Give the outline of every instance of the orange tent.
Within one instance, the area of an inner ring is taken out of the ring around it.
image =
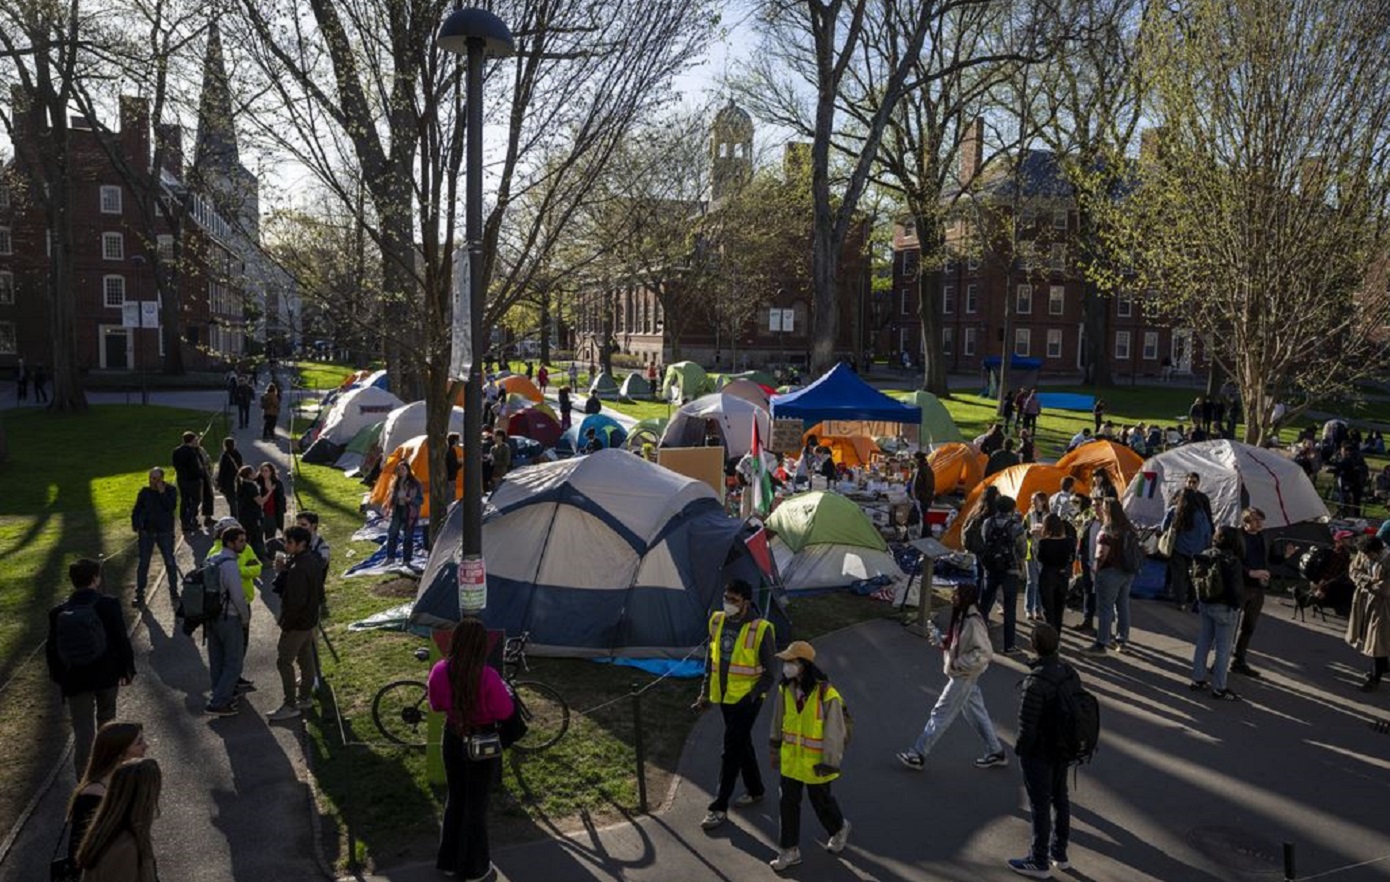
[[[1123,490],[1140,471],[1143,463],[1142,457],[1128,446],[1111,440],[1100,440],[1086,443],[1063,456],[1055,465],[1088,485],[1092,475],[1097,469],[1103,468],[1109,473],[1117,488]]]
[[[958,487],[968,493],[978,485],[983,478],[987,457],[979,452],[971,443],[953,442],[941,445],[929,455],[928,459],[935,476],[935,493],[946,494],[957,492]]]
[[[380,474],[369,496],[369,505],[379,510],[385,505],[390,492],[397,463],[403,460],[409,463],[412,472],[424,488],[424,498],[420,516],[422,520],[428,518],[430,509],[429,488],[428,445],[427,436],[420,435],[402,444],[389,454],[382,466]],[[456,481],[455,498],[461,497],[463,476],[461,469]]]
[[[986,488],[990,486],[996,486],[1002,495],[1013,498],[1021,515],[1027,512],[1031,496],[1038,491],[1051,495],[1060,489],[1062,479],[1070,473],[1052,465],[1032,463],[1013,466],[1000,471],[985,479],[973,489],[961,507],[951,526],[940,540],[950,548],[963,549],[961,533],[963,526],[975,511]],[[1073,492],[1088,493],[1088,481],[1078,478]]]
[[[872,438],[865,435],[850,435],[824,434],[824,424],[819,423],[803,434],[802,441],[803,448],[811,434],[816,436],[818,446],[824,446],[830,449],[832,458],[835,462],[848,468],[857,467],[866,467],[870,465],[873,454],[879,451],[879,447]]]
[[[498,384],[507,395],[520,394],[532,401],[537,402],[543,401],[544,397],[536,385],[523,375],[513,375],[499,380]]]

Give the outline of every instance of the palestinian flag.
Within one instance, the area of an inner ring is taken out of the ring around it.
[[[773,495],[771,481],[763,455],[763,451],[757,419],[753,419],[747,492],[752,493],[752,508],[757,515],[765,516],[770,512]]]
[[[1144,499],[1152,499],[1159,491],[1161,482],[1158,473],[1153,471],[1140,472],[1140,481],[1138,489],[1138,497]]]

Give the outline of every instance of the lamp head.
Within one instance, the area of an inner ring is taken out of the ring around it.
[[[481,41],[487,57],[508,57],[515,53],[515,43],[510,31],[500,18],[486,9],[475,7],[453,9],[441,24],[437,41],[440,49],[459,54],[467,54],[469,43],[475,40]]]

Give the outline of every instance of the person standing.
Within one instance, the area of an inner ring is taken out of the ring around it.
[[[17,363],[16,373],[17,393],[17,401],[26,401],[28,396],[28,389],[30,381],[30,375],[22,357]]]
[[[198,528],[198,511],[202,498],[202,483],[206,473],[203,466],[203,458],[199,449],[199,438],[197,433],[188,430],[182,434],[182,444],[171,453],[171,460],[175,471],[180,505],[179,512],[182,529],[185,534],[196,532]]]
[[[158,816],[162,777],[159,765],[151,758],[140,758],[121,764],[112,774],[106,796],[102,800],[78,849],[77,864],[82,870],[82,882],[157,882],[158,875],[151,834],[154,819]]]
[[[1095,559],[1095,577],[1099,622],[1095,643],[1083,650],[1084,654],[1104,656],[1112,644],[1117,651],[1123,651],[1130,637],[1130,588],[1136,574],[1138,560],[1142,558],[1137,535],[1117,498],[1097,499],[1101,528],[1096,540]]]
[[[202,437],[199,436],[197,449],[202,471],[202,478],[200,483],[201,503],[201,509],[204,527],[211,528],[214,523],[215,486],[213,478],[214,472],[209,454],[202,444]]]
[[[76,773],[80,775],[87,764],[97,728],[115,718],[119,687],[130,685],[135,676],[134,655],[119,602],[101,592],[102,580],[100,563],[82,557],[69,566],[68,575],[74,590],[66,600],[49,611],[45,654],[50,679],[58,684],[68,709],[74,738],[73,759]]]
[[[1073,668],[1059,659],[1059,635],[1048,623],[1041,623],[1033,629],[1032,641],[1037,657],[1022,684],[1015,751],[1019,758],[1029,802],[1033,832],[1029,857],[1007,860],[1007,867],[1028,878],[1051,878],[1051,865],[1063,870],[1071,869],[1067,853],[1070,825],[1070,804],[1066,775],[1068,766],[1057,735],[1057,725],[1064,691],[1077,689],[1079,676]]]
[[[943,670],[947,677],[947,683],[931,711],[923,729],[910,749],[896,754],[896,758],[910,770],[921,771],[934,744],[962,712],[986,746],[986,754],[974,761],[977,768],[985,768],[1007,765],[1007,759],[989,716],[978,681],[993,659],[993,655],[984,618],[976,606],[977,588],[969,583],[958,585],[954,590],[950,623],[941,643],[943,654]]]
[[[237,511],[240,517],[248,521],[247,532],[249,544],[257,558],[264,562],[267,558],[263,535],[262,520],[264,516],[260,496],[260,488],[255,479],[255,473],[250,466],[244,466],[238,471],[236,487]]]
[[[1191,574],[1194,557],[1210,546],[1213,533],[1213,527],[1206,509],[1201,505],[1196,489],[1184,488],[1177,493],[1172,506],[1166,511],[1161,527],[1161,533],[1172,529],[1177,530],[1173,553],[1169,558],[1167,566],[1168,584],[1171,597],[1180,609],[1185,609],[1193,600]]]
[[[998,598],[1003,608],[1003,640],[1005,653],[1014,653],[1018,648],[1016,642],[1016,615],[1018,583],[1023,569],[1025,546],[1025,529],[1013,498],[1001,495],[993,501],[993,514],[980,522],[983,574],[985,587],[981,596],[981,614],[987,620]]]
[[[32,373],[32,384],[36,403],[41,403],[48,402],[49,398],[46,387],[48,378],[44,367],[41,363],[34,366]]]
[[[1074,492],[1075,480],[1073,476],[1069,475],[1061,479],[1059,490],[1050,497],[1048,505],[1050,511],[1064,520],[1073,520],[1077,514],[1077,498]]]
[[[512,451],[507,439],[506,431],[499,429],[494,431],[493,435],[491,487],[496,487],[511,469]]]
[[[545,365],[541,365],[538,370],[536,375],[537,387],[544,397],[549,381],[549,371]]]
[[[746,791],[732,804],[740,808],[752,805],[764,799],[765,791],[752,741],[752,729],[764,699],[773,685],[774,670],[775,632],[772,622],[760,617],[752,601],[753,587],[744,580],[734,579],[724,587],[722,609],[713,613],[709,620],[709,642],[701,691],[693,706],[697,710],[703,710],[712,704],[719,706],[724,722],[723,750],[717,792],[700,824],[705,829],[711,829],[725,822],[735,784],[741,776]]]
[[[245,376],[239,379],[234,395],[234,402],[237,408],[238,422],[238,428],[244,429],[249,427],[249,420],[250,408],[254,398],[254,390]]]
[[[275,435],[281,404],[279,388],[275,382],[271,381],[262,395],[260,400],[263,416],[263,426],[261,440],[275,441]]]
[[[1094,621],[1096,613],[1095,566],[1095,551],[1100,529],[1100,523],[1089,496],[1076,496],[1077,512],[1070,522],[1077,533],[1076,555],[1081,564],[1080,575],[1083,598],[1083,621],[1076,629],[1079,634],[1095,634]]]
[[[1227,688],[1228,673],[1237,621],[1241,604],[1242,571],[1240,558],[1243,542],[1239,530],[1231,526],[1223,526],[1217,531],[1212,549],[1202,552],[1204,569],[1210,569],[1210,578],[1219,579],[1222,588],[1220,597],[1209,600],[1198,599],[1201,627],[1195,644],[1190,687],[1193,691],[1203,691],[1210,686],[1212,698],[1231,701],[1238,700],[1239,696]],[[1215,651],[1215,663],[1208,669],[1208,660],[1213,647]]]
[[[779,800],[779,852],[769,864],[778,873],[802,862],[799,848],[802,793],[806,792],[814,812],[829,836],[825,849],[836,854],[845,848],[851,829],[830,789],[833,781],[838,778],[846,740],[846,729],[843,699],[814,662],[816,652],[809,642],[795,641],[775,656],[782,660],[781,681],[772,706],[770,740],[772,770],[780,773]]]
[[[1276,562],[1263,534],[1265,515],[1263,511],[1253,506],[1242,511],[1242,525],[1244,544],[1242,559],[1243,577],[1243,590],[1241,604],[1241,614],[1231,670],[1246,677],[1259,678],[1261,673],[1248,665],[1248,649],[1263,608],[1266,589],[1271,579],[1270,564]]]
[[[561,430],[567,430],[572,424],[572,411],[573,407],[571,386],[565,385],[560,388],[558,392],[558,400],[561,418]]]
[[[283,528],[284,518],[287,507],[287,499],[283,484],[279,478],[276,466],[269,462],[263,462],[260,467],[256,479],[259,492],[257,501],[261,519],[259,523],[263,536],[267,543],[278,535]],[[244,525],[249,530],[256,528],[251,525]]]
[[[325,561],[309,548],[312,538],[309,529],[296,525],[285,530],[285,559],[277,558],[274,591],[281,596],[281,607],[277,622],[281,630],[277,646],[276,666],[280,676],[284,699],[282,706],[268,716],[269,721],[276,722],[298,718],[302,711],[312,707],[312,689],[317,676],[312,630],[318,626],[323,600]],[[299,678],[297,688],[294,667],[298,664]]]
[[[573,361],[572,360],[568,368],[568,384],[572,389],[578,387],[578,377],[579,375],[577,362]]]
[[[1044,518],[1042,536],[1034,544],[1034,559],[1039,564],[1038,599],[1043,619],[1060,634],[1062,628],[1070,575],[1076,555],[1077,538],[1069,523],[1050,512]]]
[[[930,509],[934,501],[936,481],[934,471],[925,452],[920,450],[914,453],[914,470],[910,484],[911,498],[918,508],[923,537],[931,535],[927,520]]]
[[[448,790],[436,860],[437,869],[470,880],[484,880],[493,873],[487,826],[488,803],[493,788],[501,773],[501,757],[473,761],[468,755],[468,741],[472,734],[490,731],[513,714],[513,700],[499,672],[487,664],[488,634],[481,621],[471,617],[462,620],[451,634],[448,656],[435,664],[428,675],[427,689],[429,703],[432,710],[445,714],[442,750]]]
[[[204,634],[207,642],[211,693],[204,713],[216,716],[233,716],[240,710],[236,687],[242,675],[246,648],[244,627],[250,627],[251,609],[244,592],[238,559],[247,546],[247,531],[240,527],[229,527],[222,533],[222,549],[208,560],[208,564],[216,564],[222,593],[222,610],[219,616],[204,623]]]
[[[1025,524],[1027,547],[1026,562],[1025,613],[1027,620],[1041,620],[1043,616],[1043,608],[1039,593],[1039,584],[1042,568],[1038,555],[1038,545],[1044,534],[1045,520],[1050,513],[1048,509],[1048,497],[1045,492],[1036,491],[1031,498],[1031,505],[1025,519]]]
[[[1106,405],[1104,399],[1097,398],[1093,406],[1093,415],[1094,433],[1098,435],[1100,434],[1102,426],[1105,421]]]
[[[397,462],[387,497],[384,514],[390,517],[386,547],[386,561],[388,565],[394,560],[398,543],[403,540],[402,561],[407,567],[412,563],[415,529],[423,502],[423,488],[412,472],[409,463],[402,460]]]
[[[78,849],[110,785],[110,780],[117,767],[127,761],[144,757],[148,748],[143,735],[143,727],[140,723],[113,721],[102,725],[96,734],[88,762],[70,796],[65,819],[69,826],[67,858],[75,863]]]
[[[1352,561],[1350,575],[1355,587],[1345,638],[1348,644],[1372,659],[1372,666],[1360,687],[1365,693],[1376,690],[1390,666],[1390,558],[1383,540],[1378,535],[1364,538],[1360,551]]]
[[[138,537],[138,556],[136,590],[132,605],[138,607],[145,605],[149,570],[154,548],[159,548],[164,565],[171,599],[177,607],[179,575],[174,552],[174,527],[178,498],[175,489],[165,483],[163,468],[155,467],[148,472],[148,485],[140,490],[131,514],[131,524]]]
[[[1029,389],[1024,402],[1023,410],[1024,428],[1030,432],[1036,434],[1037,428],[1037,421],[1041,413],[1042,406],[1035,387]]]
[[[235,437],[228,437],[224,440],[216,475],[216,484],[227,503],[229,515],[235,518],[242,516],[237,507],[237,477],[244,463],[241,453],[236,447]]]

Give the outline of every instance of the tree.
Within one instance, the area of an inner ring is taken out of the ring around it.
[[[1390,68],[1383,62],[1390,45],[1390,11],[1376,4],[1346,5],[1328,0],[1293,0],[1275,7],[1257,0],[1191,0],[1159,11],[1143,47],[1144,76],[1151,84],[1152,114],[1163,129],[1138,162],[1131,195],[1115,202],[1114,247],[1133,256],[1136,287],[1149,292],[1146,305],[1199,334],[1209,355],[1239,386],[1249,443],[1264,441],[1274,401],[1300,396],[1313,400],[1348,390],[1380,365],[1377,335],[1387,314],[1386,237],[1390,191]]]

